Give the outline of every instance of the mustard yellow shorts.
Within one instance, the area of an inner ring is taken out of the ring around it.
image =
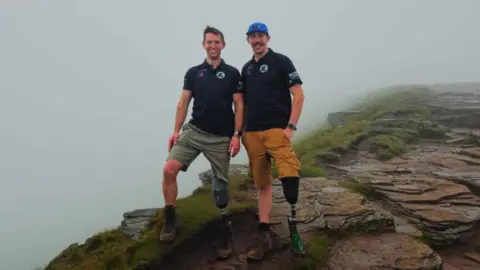
[[[244,132],[242,138],[242,142],[248,154],[251,173],[257,188],[262,188],[270,184],[273,180],[272,171],[272,166],[270,158],[272,156],[279,173],[279,178],[288,177],[299,177],[300,163],[292,147],[290,139],[285,134],[281,128],[275,128],[264,131]]]

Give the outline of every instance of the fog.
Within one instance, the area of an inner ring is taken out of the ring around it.
[[[161,188],[162,170],[167,154],[167,141],[173,129],[175,105],[180,95],[184,74],[188,67],[201,63],[205,56],[201,43],[203,29],[208,23],[224,31],[227,45],[222,55],[226,62],[240,68],[252,55],[245,38],[245,32],[251,21],[263,21],[269,26],[272,37],[270,47],[292,58],[304,82],[306,100],[298,132],[308,132],[324,120],[328,112],[341,109],[348,99],[364,91],[398,83],[432,83],[479,80],[480,62],[479,17],[480,1],[441,1],[435,0],[385,1],[380,0],[360,1],[275,1],[156,1],[31,1],[1,0],[0,8],[0,269],[31,269],[45,264],[71,243],[82,242],[91,234],[120,225],[123,212],[140,208],[164,206]],[[200,184],[197,174],[210,167],[202,155],[188,171],[179,176],[179,196],[186,196]],[[244,149],[232,162],[244,164],[247,160]]]

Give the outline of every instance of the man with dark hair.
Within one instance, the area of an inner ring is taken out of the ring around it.
[[[270,215],[272,208],[272,177],[270,157],[272,157],[279,172],[279,179],[282,183],[284,195],[292,210],[292,216],[289,220],[289,225],[294,251],[303,253],[303,247],[298,237],[295,224],[295,205],[298,199],[299,177],[300,164],[295,153],[292,148],[291,139],[301,114],[304,98],[301,79],[293,63],[290,58],[269,48],[268,44],[270,36],[267,26],[259,21],[250,25],[246,34],[247,40],[253,51],[253,57],[242,67],[241,78],[243,89],[246,109],[245,114],[246,121],[244,134],[241,139],[247,151],[254,181],[258,191],[258,234],[258,240],[255,246],[248,252],[248,258],[254,260],[261,260],[272,245],[270,234]]]
[[[177,176],[180,171],[186,171],[191,163],[202,153],[210,163],[213,174],[212,186],[215,204],[220,209],[224,223],[223,229],[218,234],[221,243],[217,252],[218,258],[228,258],[232,251],[230,220],[226,213],[225,209],[229,201],[228,190],[228,170],[231,157],[235,157],[240,149],[240,139],[243,122],[243,96],[239,91],[240,72],[234,67],[226,63],[221,57],[221,52],[225,46],[224,33],[213,27],[207,26],[204,31],[203,44],[207,56],[203,63],[189,68],[184,77],[183,90],[177,106],[174,130],[168,145],[169,155],[164,167],[163,190],[165,205],[164,211],[165,223],[160,235],[160,242],[173,242],[176,237],[177,219],[175,209],[177,193]],[[193,98],[193,109],[190,121],[183,126],[191,99]],[[182,133],[179,132],[183,124]],[[235,111],[231,108],[233,103]]]

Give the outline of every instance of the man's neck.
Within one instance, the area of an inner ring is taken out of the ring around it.
[[[213,67],[215,69],[219,66],[221,62],[221,58],[220,57],[216,59],[212,59],[207,57],[206,62],[207,60],[207,63]]]
[[[267,48],[265,51],[258,55],[256,53],[254,56],[255,61],[257,61],[257,62],[261,59],[268,53],[269,49]]]

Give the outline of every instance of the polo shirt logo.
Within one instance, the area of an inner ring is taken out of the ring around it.
[[[218,71],[216,75],[217,77],[217,78],[221,79],[225,78],[225,73],[221,71],[219,71],[219,73]]]
[[[260,72],[265,73],[268,71],[268,67],[265,63],[264,65],[260,66]]]
[[[246,74],[248,75],[252,75],[252,70],[253,66],[251,65],[247,67]]]
[[[196,76],[197,78],[202,77],[204,77],[205,73],[207,70],[205,69],[200,69],[199,71],[198,69]]]

